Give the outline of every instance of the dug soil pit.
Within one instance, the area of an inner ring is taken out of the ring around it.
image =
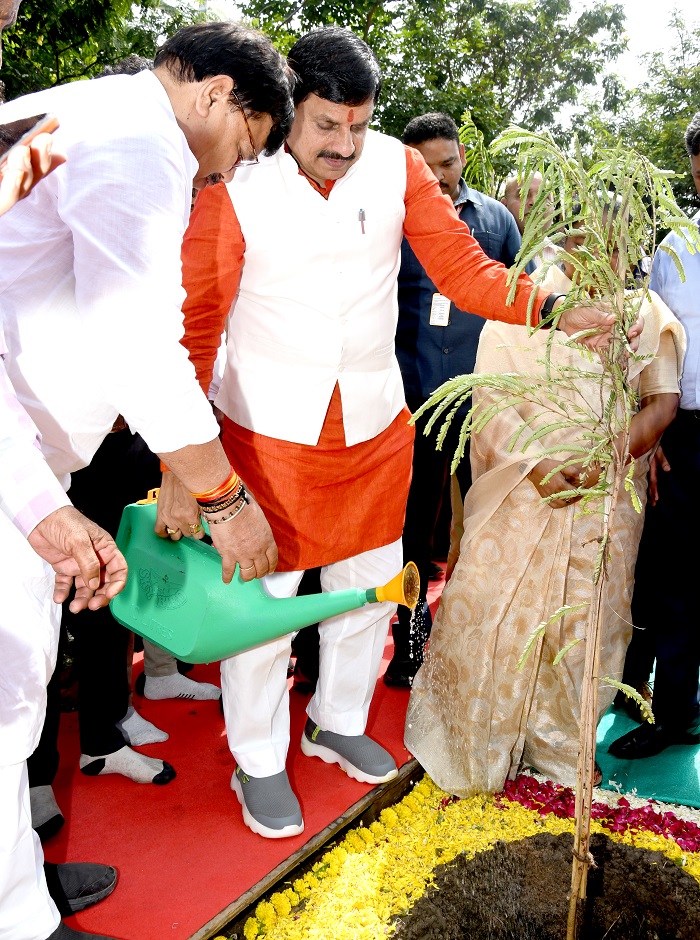
[[[470,860],[462,855],[449,864],[436,867],[434,882],[406,915],[397,919],[395,937],[401,940],[563,940],[566,936],[572,861],[573,837],[568,834],[556,836],[544,833],[513,843],[498,842],[491,851],[480,853]],[[593,835],[590,847],[597,866],[589,871],[586,905],[580,913],[579,940],[698,940],[700,936],[700,884],[661,853],[619,844],[602,835]]]

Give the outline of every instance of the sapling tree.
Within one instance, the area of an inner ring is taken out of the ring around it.
[[[578,484],[573,495],[569,490],[549,495],[549,501],[577,496],[576,513],[597,515],[599,522],[598,546],[591,572],[591,591],[585,635],[585,659],[581,693],[581,720],[576,785],[574,856],[567,940],[575,939],[591,858],[589,849],[592,793],[595,782],[595,752],[599,681],[607,682],[634,698],[652,722],[654,717],[639,693],[613,678],[600,675],[601,634],[605,621],[605,586],[611,575],[611,529],[619,499],[630,499],[639,513],[643,507],[634,485],[635,461],[629,452],[630,422],[640,406],[631,375],[650,359],[632,351],[626,338],[647,294],[648,265],[642,263],[657,250],[657,230],[679,231],[693,250],[700,250],[698,231],[675,203],[669,180],[673,177],[621,143],[585,159],[575,138],[568,153],[556,145],[548,134],[536,134],[512,126],[491,144],[495,159],[505,151],[516,152],[517,172],[524,197],[536,172],[543,176],[537,201],[527,217],[520,254],[510,274],[512,302],[517,278],[552,239],[562,246],[558,257],[544,266],[566,261],[573,271],[572,288],[550,319],[548,338],[535,374],[476,374],[457,377],[442,385],[416,413],[413,420],[432,410],[424,434],[437,429],[437,446],[441,448],[448,427],[461,405],[477,391],[463,424],[452,470],[463,456],[465,442],[504,409],[527,402],[529,416],[508,440],[508,450],[525,452],[537,444],[539,454],[557,463],[543,482],[564,470],[578,469]],[[616,316],[611,344],[601,354],[582,350],[578,365],[563,365],[551,357],[556,325],[563,309],[586,304],[604,305]],[[524,660],[549,624],[575,610],[564,605],[536,628],[523,654]],[[534,293],[529,310],[529,332],[543,329],[532,314]],[[566,251],[562,245],[567,235],[576,235],[576,250]],[[542,449],[542,442],[555,432],[556,445]],[[681,261],[663,244],[660,249],[670,251],[683,278]],[[581,392],[594,383],[595,394]],[[556,663],[568,652],[568,647],[560,651]],[[490,391],[480,400],[480,388]]]

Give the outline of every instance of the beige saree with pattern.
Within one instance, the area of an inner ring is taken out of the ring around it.
[[[526,476],[548,447],[560,445],[562,431],[549,434],[523,451],[506,446],[514,431],[540,406],[524,404],[504,410],[471,440],[471,456],[474,481],[464,504],[464,529],[457,566],[442,595],[425,660],[414,681],[406,720],[405,743],[434,781],[446,791],[462,796],[499,791],[523,764],[534,767],[549,778],[569,786],[574,783],[578,749],[581,683],[586,643],[577,643],[556,667],[552,661],[562,648],[586,634],[587,608],[570,614],[550,625],[531,650],[521,670],[516,666],[532,633],[560,607],[589,603],[592,595],[592,573],[601,531],[601,515],[581,515],[577,504],[551,509]],[[602,640],[601,675],[620,678],[631,629],[630,603],[635,561],[643,518],[622,493],[614,515],[610,552],[611,564],[604,602],[605,616]],[[677,392],[685,338],[679,323],[655,295],[641,309],[646,319],[639,351],[654,358],[634,367],[641,397],[663,391]],[[547,333],[541,331],[528,338],[525,328],[489,322],[482,331],[475,372],[540,374]],[[551,361],[598,371],[600,362],[564,345],[556,333]],[[643,506],[646,498],[647,457],[637,460],[634,485]],[[593,381],[577,388],[592,408],[599,408],[600,389]],[[558,269],[550,269],[550,290],[567,291],[571,284]],[[610,705],[615,690],[601,682],[599,689],[600,715]],[[490,390],[476,390],[475,397],[496,400]]]

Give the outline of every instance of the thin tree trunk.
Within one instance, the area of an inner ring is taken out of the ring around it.
[[[581,694],[581,718],[575,799],[575,825],[570,902],[567,925],[566,940],[577,940],[577,916],[580,901],[585,901],[588,871],[593,861],[590,850],[592,797],[594,788],[596,740],[598,713],[598,685],[600,669],[601,624],[603,603],[603,595],[608,578],[608,562],[609,538],[619,493],[625,476],[625,462],[618,453],[614,464],[615,470],[609,509],[605,515],[602,530],[602,538],[606,540],[605,556],[602,561],[597,582],[594,586],[586,638],[586,652]],[[621,453],[627,455],[629,446],[629,431],[627,428]]]
[[[592,794],[594,784],[599,665],[600,657],[600,617],[602,594],[606,578],[602,574],[594,590],[588,623],[584,672],[581,701],[581,724],[575,800],[575,826],[570,904],[567,927],[567,940],[577,940],[577,914],[579,907],[579,899],[584,900],[586,896],[587,875],[592,859],[589,849]]]

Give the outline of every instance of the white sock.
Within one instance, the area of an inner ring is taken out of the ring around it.
[[[131,705],[122,719],[116,723],[117,728],[121,731],[127,743],[132,746],[139,746],[167,741],[169,737],[168,733],[159,729],[140,715]]]
[[[170,782],[175,776],[175,772],[171,765],[161,760],[147,757],[126,746],[110,754],[99,756],[93,756],[81,754],[79,764],[82,772],[91,776],[103,775],[115,773],[121,774],[138,783],[151,783],[164,784]]]
[[[144,694],[147,699],[154,700],[162,700],[176,698],[194,700],[218,700],[221,695],[221,690],[218,686],[208,683],[195,681],[177,672],[173,675],[162,677],[146,677],[145,681]]]

